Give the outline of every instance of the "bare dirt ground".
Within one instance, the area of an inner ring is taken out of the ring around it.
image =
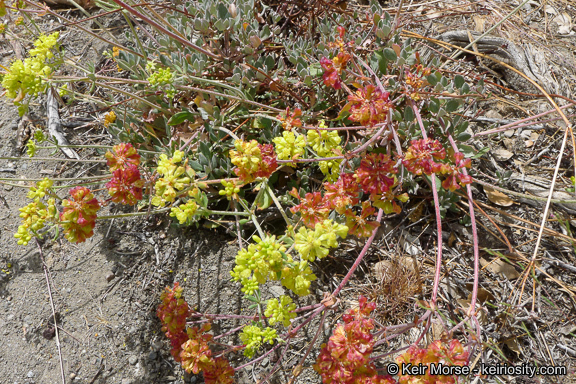
[[[224,230],[174,228],[167,217],[157,216],[133,220],[115,220],[98,225],[95,236],[76,246],[61,238],[41,245],[57,318],[59,337],[66,383],[202,383],[202,376],[187,375],[172,358],[155,312],[163,288],[179,280],[189,303],[198,311],[209,313],[238,313],[241,307],[239,289],[229,278],[237,248],[234,236]],[[502,197],[477,186],[474,195],[493,221],[481,216],[481,246],[505,254],[506,262],[495,260],[493,256],[483,251],[482,291],[484,341],[500,350],[487,348],[479,361],[565,366],[569,375],[533,378],[504,375],[500,383],[576,383],[576,257],[570,239],[575,228],[575,205],[555,205],[543,242],[545,256],[540,262],[535,291],[529,283],[517,311],[511,309],[510,296],[519,289],[520,264],[532,255],[538,228],[544,204],[514,196]],[[87,163],[0,160],[0,177],[15,179],[0,188],[0,268],[0,383],[62,383],[59,356],[44,268],[37,245],[18,246],[13,236],[19,224],[18,208],[27,204],[25,187],[31,184],[18,178],[69,177],[100,174],[103,164]],[[414,301],[429,292],[435,257],[433,211],[425,203],[413,218],[399,218],[385,225],[350,289],[343,292],[342,309],[348,308],[360,291],[379,302],[379,321],[385,324],[403,323],[415,316]],[[492,33],[496,36],[531,43],[553,64],[558,87],[550,92],[573,98],[576,88],[576,27],[564,19],[564,12],[576,23],[576,11],[572,3],[561,1],[531,4]],[[493,182],[503,176],[507,188],[525,193],[526,186],[512,176],[537,178],[544,188],[549,185],[562,138],[562,125],[553,121],[537,129],[518,129],[499,135],[475,139],[476,146],[489,146],[492,151],[475,165]],[[468,28],[482,32],[513,8],[505,3],[467,4],[471,12],[453,15],[464,4],[437,2],[433,5],[404,4],[405,27],[434,37],[448,30]],[[453,213],[445,220],[446,248],[446,275],[441,287],[442,304],[448,313],[458,314],[458,306],[465,306],[471,290],[471,238],[469,228],[458,223],[462,213]],[[493,85],[494,97],[478,105],[489,124],[525,117],[550,108],[543,99],[520,94],[510,94]],[[362,247],[350,241],[339,255],[316,264],[319,280],[314,283],[314,295],[298,303],[304,305],[319,302],[324,292],[329,292]],[[64,30],[61,44],[83,60],[103,64],[102,51],[111,47],[95,39],[81,36],[76,31]],[[0,157],[18,156],[17,139],[18,116],[15,107],[3,101],[0,105]],[[113,143],[103,126],[96,123],[84,128],[65,128],[70,143]],[[240,383],[256,383],[273,363],[267,358],[257,369],[244,369],[236,375]],[[293,350],[276,381],[282,383],[290,381],[291,369],[303,353]],[[572,149],[565,151],[559,181],[562,187],[573,173]],[[64,121],[90,113],[89,106],[81,105],[62,112]],[[321,379],[310,369],[311,355],[298,382],[318,383]],[[46,113],[41,104],[32,107],[33,123],[43,127]],[[0,41],[3,65],[9,63],[12,47],[7,40]],[[337,316],[329,318],[317,343],[327,340]],[[468,67],[457,70],[490,72],[470,58]],[[240,323],[214,324],[214,332],[227,331]],[[280,286],[271,286],[266,293],[269,297],[282,295]],[[444,328],[439,323],[431,329],[430,338],[437,338]],[[486,122],[477,122],[470,127],[473,132],[488,129]],[[416,278],[421,289],[401,290]],[[504,237],[521,253],[509,253]],[[110,21],[109,26],[121,33],[123,25]],[[95,152],[80,152],[82,158],[94,158]],[[386,3],[394,13],[397,1]],[[67,11],[70,17],[81,17],[76,11]],[[120,208],[112,206],[109,212],[120,212]],[[570,224],[562,227],[559,218]],[[410,336],[397,342],[410,342]],[[47,151],[36,156],[49,156]]]

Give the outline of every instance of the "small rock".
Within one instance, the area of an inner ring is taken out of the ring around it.
[[[268,367],[269,362],[269,358],[264,358],[262,361],[262,366],[266,367],[267,365]]]
[[[152,348],[156,351],[160,350],[163,346],[163,342],[162,341],[156,340],[151,343]]]
[[[497,111],[493,110],[488,110],[485,115],[487,118],[498,119],[502,119],[502,115]]]
[[[76,375],[75,373],[71,373],[69,376],[70,380],[74,380],[76,376]]]
[[[269,289],[270,293],[275,297],[279,297],[283,295],[284,293],[284,288],[278,285],[272,285],[274,286],[270,286]]]
[[[499,161],[505,161],[511,158],[514,154],[506,149],[500,148],[493,151],[492,152],[492,153],[495,159]]]
[[[156,352],[152,352],[148,355],[148,359],[151,360],[155,360],[157,358],[157,354]]]
[[[45,339],[50,340],[55,337],[55,328],[51,326],[47,326],[49,327],[45,328],[42,334]]]
[[[27,377],[30,378],[34,377],[34,373],[33,371],[29,371],[27,374]]]
[[[11,191],[13,189],[13,185],[7,184],[6,185],[5,183],[4,188],[7,191]]]
[[[137,357],[135,356],[130,356],[128,360],[130,365],[135,365],[138,361]]]
[[[113,272],[109,272],[106,276],[105,279],[106,277],[107,282],[109,282],[115,278],[116,277],[114,273]]]
[[[197,382],[197,378],[196,376],[192,376],[189,381],[191,384],[195,384]]]
[[[44,170],[40,170],[40,174],[47,175],[51,175],[55,172],[53,170],[43,169]]]
[[[165,379],[168,381],[175,381],[176,379],[176,377],[172,376],[167,376]]]
[[[11,295],[10,297],[9,295],[7,298],[7,301],[11,301],[12,299]]]

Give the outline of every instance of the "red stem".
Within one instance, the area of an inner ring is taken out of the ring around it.
[[[474,278],[473,289],[468,316],[474,316],[477,298],[479,279],[479,250],[477,229],[474,211],[474,204],[471,187],[467,183],[466,188],[467,196],[469,204],[469,212],[471,220],[473,239],[474,268]],[[454,151],[458,152],[459,150],[452,136],[448,135],[449,140]],[[467,168],[462,168],[463,175],[468,175]]]
[[[504,125],[496,129],[475,133],[472,137],[482,136],[507,130],[514,128],[524,127],[533,124],[524,124],[520,126],[516,125],[518,124],[536,119],[543,116],[553,113],[558,111],[556,109],[552,109],[542,113],[523,119]],[[570,107],[574,105],[574,103],[573,103],[560,107],[560,109],[564,109]],[[559,120],[562,118],[552,119],[549,121]],[[537,123],[543,123],[542,121]]]
[[[434,310],[436,306],[436,301],[440,279],[442,256],[442,225],[436,181],[436,176],[434,172],[431,175],[432,190],[434,202],[436,219],[437,233],[437,250],[436,267],[434,281],[431,304],[432,304],[432,310]],[[413,100],[409,99],[409,102],[414,112],[421,130],[424,139],[428,139],[419,110]]]

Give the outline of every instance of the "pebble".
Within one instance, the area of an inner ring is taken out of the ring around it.
[[[155,352],[151,352],[150,354],[149,352],[148,359],[151,360],[155,360],[157,357],[157,353]]]
[[[165,379],[168,381],[175,381],[176,379],[176,377],[172,376],[167,376]]]
[[[29,371],[27,374],[27,377],[30,378],[34,377],[34,373],[33,371]]]
[[[137,357],[135,356],[130,356],[128,360],[130,365],[135,365],[138,361]]]
[[[270,286],[269,288],[270,294],[271,292],[274,297],[279,297],[283,295],[284,293],[284,288],[278,285],[272,285],[274,286]]]
[[[74,380],[76,376],[76,375],[75,373],[71,373],[69,376],[70,380]]]
[[[107,282],[109,282],[115,278],[116,277],[114,273],[112,272],[111,272],[107,274],[105,278],[106,278]]]
[[[13,185],[6,184],[5,183],[4,188],[6,191],[11,191],[13,189]]]

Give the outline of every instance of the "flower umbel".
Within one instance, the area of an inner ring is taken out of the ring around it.
[[[99,202],[88,188],[79,186],[72,189],[70,193],[72,200],[65,199],[62,203],[63,207],[63,211],[60,215],[60,225],[64,228],[66,237],[71,243],[79,243],[83,242],[88,238],[93,236],[93,230],[97,216],[97,212],[100,208]]]
[[[349,108],[350,113],[349,120],[365,125],[371,126],[380,123],[385,122],[391,104],[389,98],[389,92],[383,92],[379,90],[373,85],[369,84],[363,88],[359,89],[353,94],[348,96],[348,104],[343,108],[345,109]]]
[[[140,156],[137,152],[135,148],[129,143],[121,143],[116,145],[112,147],[112,152],[108,151],[105,155],[106,160],[111,172],[120,169],[125,169],[130,165],[134,166],[138,166],[140,162]]]
[[[141,179],[140,172],[135,165],[129,164],[126,168],[113,170],[113,176],[110,182],[107,183],[106,186],[111,197],[112,201],[126,205],[135,205],[138,201],[142,199],[142,188],[144,184],[144,180]]]

